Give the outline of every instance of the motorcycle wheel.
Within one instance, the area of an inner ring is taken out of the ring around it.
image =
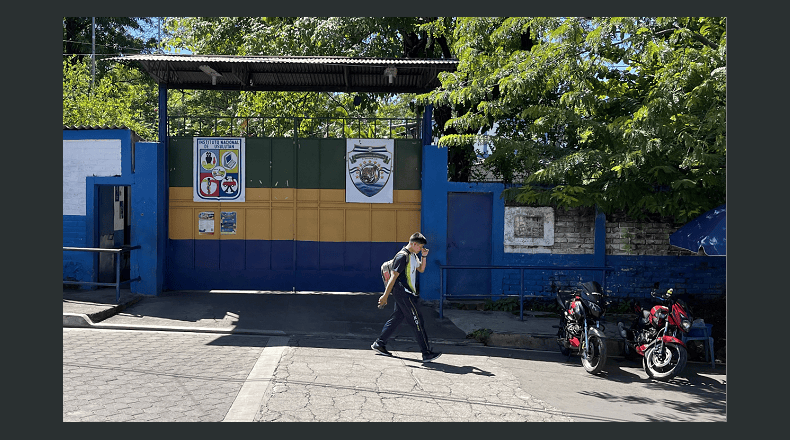
[[[586,371],[591,374],[597,374],[601,372],[606,362],[607,354],[605,341],[596,336],[589,336],[589,342],[590,346],[587,352],[587,356],[582,358],[582,363]]]
[[[674,377],[682,371],[686,364],[688,355],[686,349],[681,345],[672,343],[664,344],[663,353],[654,346],[648,349],[645,353],[643,361],[643,366],[645,371],[650,378],[658,380],[666,381]]]

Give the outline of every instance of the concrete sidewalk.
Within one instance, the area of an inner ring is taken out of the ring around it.
[[[656,388],[638,363],[620,358],[613,352],[602,375],[585,374],[578,358],[561,356],[555,340],[557,318],[527,313],[523,322],[511,313],[446,308],[444,318],[439,317],[438,306],[428,303],[421,307],[432,348],[444,354],[437,362],[423,364],[410,327],[402,325],[387,346],[394,356],[386,358],[369,349],[393,309],[391,305],[381,311],[375,306],[379,293],[270,292],[250,293],[215,293],[203,291],[174,291],[154,297],[122,292],[120,304],[115,303],[115,289],[63,292],[63,421],[453,421],[726,421],[726,368],[710,369],[710,363],[688,364],[681,378]],[[466,336],[485,327],[493,332],[485,344]],[[93,330],[154,330],[158,331],[97,331]]]
[[[264,291],[252,293],[221,293],[205,291],[168,291],[159,296],[133,294],[127,289],[120,290],[120,303],[116,303],[116,294],[113,288],[91,290],[63,290],[63,327],[90,327],[114,329],[144,329],[174,331],[197,331],[230,334],[252,334],[273,336],[296,335],[324,335],[376,339],[392,310],[392,304],[381,310],[376,307],[379,292],[298,292]],[[474,344],[535,350],[560,351],[556,341],[558,316],[543,312],[524,312],[524,321],[520,320],[518,314],[502,311],[465,310],[444,306],[444,317],[440,319],[438,301],[422,303],[422,311],[428,336],[434,344]],[[629,326],[636,315],[608,315],[603,319],[608,356],[624,356],[624,346],[617,327],[618,320]],[[410,326],[403,325],[396,331],[395,339],[414,340]],[[484,342],[467,336],[479,330],[489,330]],[[726,365],[717,359],[716,365]]]
[[[376,308],[377,293],[272,292],[250,293],[215,293],[204,291],[178,291],[166,292],[157,297],[134,294],[121,289],[121,302],[115,304],[115,289],[98,289],[91,291],[63,290],[63,327],[140,328],[176,331],[180,330],[243,334],[279,335],[294,334],[323,334],[375,338],[392,311],[390,304],[383,311]],[[556,340],[558,318],[550,314],[537,312],[525,312],[523,322],[517,314],[501,311],[462,310],[445,307],[443,319],[439,317],[438,305],[427,303],[421,308],[429,338],[436,343],[473,344],[481,342],[466,336],[478,330],[491,330],[485,345],[541,350],[558,351]],[[609,353],[615,356],[622,355],[622,342],[617,331],[616,321],[626,317],[610,317],[605,326]],[[403,325],[397,331],[395,338],[413,339],[409,326]]]

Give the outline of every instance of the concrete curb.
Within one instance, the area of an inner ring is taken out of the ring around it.
[[[115,315],[119,313],[128,307],[138,302],[143,299],[143,295],[135,295],[127,301],[93,313],[74,313],[64,312],[64,327],[82,327],[91,326]]]
[[[285,332],[278,330],[264,330],[237,328],[224,328],[177,326],[143,325],[109,324],[94,323],[88,315],[83,314],[63,313],[63,327],[87,327],[100,329],[117,330],[165,331],[176,332],[192,332],[205,333],[228,334],[243,334],[267,336],[286,336]]]
[[[492,333],[489,337],[486,345],[501,347],[510,347],[531,349],[553,351],[559,351],[555,336],[547,335],[533,335],[521,334],[499,333]]]
[[[92,321],[88,315],[84,314],[67,313],[63,313],[63,327],[91,327],[94,325]]]
[[[494,346],[524,348],[553,351],[559,352],[559,348],[556,335],[528,334],[496,333],[492,333],[488,338],[487,345]],[[624,356],[624,351],[623,340],[610,338],[605,339],[608,356]]]

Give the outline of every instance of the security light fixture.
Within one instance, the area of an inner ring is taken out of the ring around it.
[[[384,71],[384,75],[389,77],[389,83],[392,84],[393,82],[393,78],[397,76],[397,68],[393,66],[388,66]]]
[[[223,75],[207,65],[200,65],[199,68],[201,70],[212,78],[212,85],[216,85],[216,78],[219,77],[223,76]]]

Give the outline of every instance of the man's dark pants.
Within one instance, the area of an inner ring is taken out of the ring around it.
[[[425,330],[423,318],[417,304],[418,298],[410,294],[401,288],[396,284],[391,293],[391,297],[395,300],[394,310],[387,322],[386,322],[378,339],[380,344],[385,345],[398,327],[405,320],[414,331],[415,338],[420,347],[421,353],[426,354],[430,352],[427,335]]]

